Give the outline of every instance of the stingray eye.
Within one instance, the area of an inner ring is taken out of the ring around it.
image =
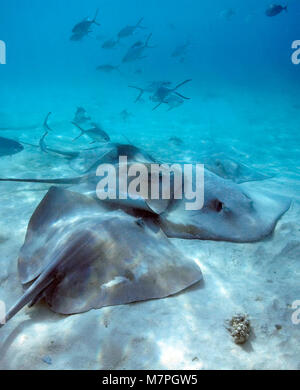
[[[224,204],[220,201],[217,199],[216,199],[211,202],[211,208],[215,211],[219,213],[223,210]]]

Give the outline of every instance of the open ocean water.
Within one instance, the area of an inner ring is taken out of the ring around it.
[[[6,64],[0,64],[0,178],[60,179],[80,176],[84,169],[65,156],[42,149],[40,141],[45,132],[44,120],[49,112],[49,131],[44,140],[48,148],[71,153],[99,146],[99,156],[108,150],[106,144],[85,135],[74,141],[81,131],[70,122],[75,121],[87,131],[95,122],[109,137],[112,143],[135,145],[160,162],[202,163],[209,170],[233,184],[245,183],[255,194],[254,199],[264,199],[265,192],[291,201],[290,207],[275,224],[270,235],[250,243],[225,241],[216,235],[216,239],[187,240],[180,237],[170,237],[172,244],[199,264],[204,278],[199,284],[168,298],[108,307],[68,316],[55,313],[44,303],[22,310],[0,330],[0,369],[300,369],[300,315],[296,312],[300,305],[300,184],[300,91],[300,66],[292,62],[293,42],[300,40],[300,1],[279,2],[283,8],[274,16],[266,15],[271,5],[269,0],[216,0],[212,1],[180,0],[50,0],[3,0],[0,6],[0,39],[6,46]],[[22,294],[17,263],[30,217],[52,184],[18,183],[2,181],[0,188],[0,309],[11,307]],[[245,344],[235,344],[225,323],[238,313],[248,316],[252,328]],[[98,9],[95,21],[85,31],[78,23],[92,21]],[[158,94],[162,87],[171,90],[164,98]],[[12,150],[11,140],[18,142],[20,150]],[[260,216],[263,224],[267,214],[262,208]],[[178,90],[172,89],[187,80]],[[135,27],[122,31],[127,26]]]

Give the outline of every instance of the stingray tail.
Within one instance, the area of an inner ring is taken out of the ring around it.
[[[42,151],[46,153],[47,153],[47,147],[45,143],[45,139],[48,134],[49,131],[51,131],[53,130],[49,127],[48,122],[49,118],[51,114],[51,112],[49,112],[46,117],[43,124],[44,133],[39,142],[39,146]]]
[[[47,153],[47,147],[45,143],[45,139],[48,134],[48,132],[46,129],[45,131],[39,142],[39,146],[42,151],[46,153]]]
[[[49,278],[48,272],[40,275],[36,281],[30,286],[19,300],[15,304],[6,314],[4,318],[0,319],[1,320],[0,327],[4,326],[11,318],[15,315],[26,305],[32,303],[30,306],[32,306],[37,300],[45,290],[53,281],[55,277]]]
[[[141,26],[141,24],[144,19],[144,17],[142,17],[138,22],[135,27],[138,28],[142,29],[146,29],[146,27]]]
[[[45,131],[51,131],[53,130],[49,127],[48,122],[49,118],[52,113],[50,112],[49,112],[46,117],[43,124],[43,129],[44,127]]]
[[[86,180],[89,175],[85,175],[85,176],[76,177],[72,178],[54,179],[35,179],[31,178],[27,179],[7,178],[0,178],[0,182],[11,182],[28,183],[32,183],[53,184],[78,184]]]
[[[27,130],[32,130],[38,128],[39,126],[37,123],[36,125],[22,126],[12,127],[14,126],[10,127],[2,127],[1,126],[0,131],[11,131],[9,130],[13,131],[24,130],[22,131]]]

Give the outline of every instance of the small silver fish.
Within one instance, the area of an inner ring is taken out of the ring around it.
[[[93,141],[92,143],[98,142],[107,143],[110,141],[110,138],[106,132],[99,127],[100,126],[94,123],[92,124],[94,127],[90,129],[86,130],[80,127],[76,122],[72,122],[72,124],[78,128],[81,132],[81,134],[72,141],[74,141],[78,139],[83,135],[86,135],[92,139]]]
[[[236,15],[236,13],[234,9],[230,8],[228,9],[226,9],[220,12],[220,17],[228,21],[231,19],[232,19],[232,17]]]
[[[149,47],[149,42],[152,36],[152,34],[150,34],[144,43],[140,41],[137,42],[129,48],[126,54],[123,58],[122,62],[125,63],[136,61],[145,58],[143,55],[145,49],[154,48],[150,46]]]
[[[110,40],[105,41],[102,45],[101,47],[104,49],[111,49],[115,48],[115,47],[119,42],[119,40],[110,39]]]
[[[172,57],[181,57],[185,56],[190,45],[190,42],[188,41],[184,44],[180,45],[175,48],[172,54]]]
[[[184,103],[184,99],[179,96],[174,94],[171,94],[165,98],[164,103],[168,105],[169,107],[169,111],[180,106]]]
[[[130,36],[134,33],[136,29],[145,29],[145,27],[142,27],[141,24],[144,18],[141,18],[138,23],[134,26],[127,26],[122,29],[118,34],[118,38],[120,39],[125,38]]]
[[[87,18],[75,25],[73,29],[72,30],[73,36],[82,36],[87,35],[90,31],[91,33],[91,27],[93,24],[100,25],[96,20],[99,10],[97,9],[95,16],[92,20],[90,20]]]
[[[275,5],[274,3],[273,5],[269,5],[271,6],[266,10],[266,15],[269,17],[273,17],[279,14],[285,10],[287,13],[287,6]]]
[[[108,64],[103,64],[105,65],[101,65],[96,68],[96,70],[101,71],[106,73],[110,73],[114,71],[116,71],[120,72],[119,67],[120,66],[115,66]]]

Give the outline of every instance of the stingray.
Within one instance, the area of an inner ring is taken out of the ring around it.
[[[291,200],[283,196],[275,194],[270,190],[266,189],[266,184],[261,182],[255,182],[240,184],[233,183],[232,181],[224,179],[205,169],[204,174],[204,206],[199,210],[194,211],[186,209],[186,199],[179,200],[173,199],[165,210],[159,217],[161,226],[167,236],[186,239],[195,239],[219,241],[226,241],[240,243],[248,243],[262,240],[272,235],[278,221],[288,210],[291,204]]]
[[[60,188],[52,187],[41,202],[30,219],[24,244],[20,252],[18,263],[18,270],[21,283],[26,290],[23,295],[7,313],[4,323],[10,319],[27,304],[33,305],[44,298],[52,311],[62,314],[71,314],[80,313],[106,306],[119,305],[171,296],[193,285],[202,279],[201,271],[198,265],[178,250],[157,226],[132,217],[120,211],[107,213],[101,209],[98,201]]]
[[[78,156],[70,161],[70,167],[76,172],[80,174],[84,174],[91,173],[95,176],[95,171],[100,164],[114,164],[118,163],[120,156],[126,156],[129,162],[150,163],[154,163],[155,159],[151,155],[139,148],[133,145],[129,144],[112,143],[108,143],[100,147],[81,151]]]
[[[201,160],[205,165],[207,169],[219,176],[225,179],[231,180],[238,184],[246,182],[251,181],[265,180],[271,178],[268,175],[258,172],[254,169],[249,167],[248,166],[229,157],[223,153],[218,153],[202,159]]]
[[[203,207],[197,210],[188,210],[187,205],[195,200],[189,201],[183,196],[179,200],[174,194],[184,193],[184,189],[190,186],[201,190],[201,182],[196,183],[194,165],[192,178],[184,174],[182,169],[176,173],[178,167],[171,171],[167,168],[162,168],[159,177],[160,186],[165,180],[171,178],[171,190],[169,199],[163,199],[160,194],[159,199],[151,198],[149,191],[146,198],[141,194],[137,197],[132,197],[129,191],[129,199],[123,200],[120,196],[113,200],[105,200],[117,205],[156,214],[160,225],[169,238],[177,238],[222,241],[241,243],[248,243],[262,240],[272,235],[279,220],[289,209],[291,202],[288,198],[278,195],[267,189],[265,183],[255,182],[240,184],[222,178],[204,169],[204,185],[203,189],[204,199]],[[150,180],[155,178],[149,174],[146,178],[149,190]],[[173,178],[183,175],[181,183]],[[151,168],[149,164],[148,174]],[[130,184],[131,179],[127,179]]]
[[[277,195],[266,189],[266,182],[255,182],[240,184],[222,178],[204,169],[204,205],[201,209],[193,211],[185,209],[188,201],[184,198],[180,199],[175,199],[173,190],[169,199],[157,199],[146,198],[142,195],[136,198],[120,199],[107,199],[107,202],[112,203],[114,207],[120,207],[129,212],[142,211],[152,214],[153,218],[158,219],[161,227],[170,238],[178,238],[236,242],[253,242],[265,239],[273,233],[278,221],[289,208],[291,203],[290,199]],[[0,179],[1,181],[44,183],[70,185],[72,190],[97,198],[96,188],[101,179],[95,175],[98,167],[94,166],[86,175],[72,178],[54,179],[16,179],[12,178]],[[195,165],[192,180],[183,183],[192,187],[195,183]],[[159,179],[161,183],[168,174],[167,170],[162,172]],[[196,190],[202,190],[198,186]],[[111,156],[112,161],[115,156]]]
[[[0,157],[7,156],[11,156],[15,154],[19,153],[24,150],[24,147],[18,142],[8,138],[0,137]]]
[[[35,145],[25,142],[20,141],[19,143],[15,141],[0,137],[0,156],[5,155],[11,155],[19,152],[24,149],[21,144],[28,145],[36,148],[40,148],[44,153],[49,153],[54,154],[67,159],[71,161],[76,159],[80,159],[84,158],[88,154],[92,158],[99,159],[99,152],[101,156],[101,150],[100,153],[97,147],[80,150],[82,151],[75,151],[63,150],[49,147],[45,141],[49,133],[53,131],[50,127],[48,123],[51,112],[49,112],[46,117],[43,124],[44,133],[39,141],[39,145]]]
[[[38,128],[39,126],[37,123],[36,125],[32,125],[16,126],[12,126],[0,127],[0,131],[16,131],[23,130],[21,131],[28,130],[32,130]]]
[[[205,203],[203,209],[196,211],[189,211],[185,209],[185,199],[178,200],[170,198],[168,202],[163,199],[160,205],[158,201],[152,202],[143,198],[123,200],[119,199],[113,200],[112,203],[126,209],[150,212],[159,217],[160,223],[163,229],[169,237],[195,239],[238,242],[252,242],[261,240],[269,236],[273,233],[279,219],[290,207],[290,200],[267,191],[265,184],[259,188],[258,182],[249,183],[249,188],[244,184],[237,184],[229,180],[223,179],[205,169],[205,189],[204,193]],[[73,190],[96,198],[96,190],[99,179],[96,175],[97,167],[102,163],[116,164],[120,156],[128,156],[128,163],[140,162],[144,164],[157,163],[151,156],[132,145],[110,144],[103,150],[102,156],[97,149],[91,159],[91,151],[86,151],[84,158],[75,159],[76,167],[81,173],[79,177],[50,179],[31,179],[1,178],[0,182],[24,182],[69,185]]]

